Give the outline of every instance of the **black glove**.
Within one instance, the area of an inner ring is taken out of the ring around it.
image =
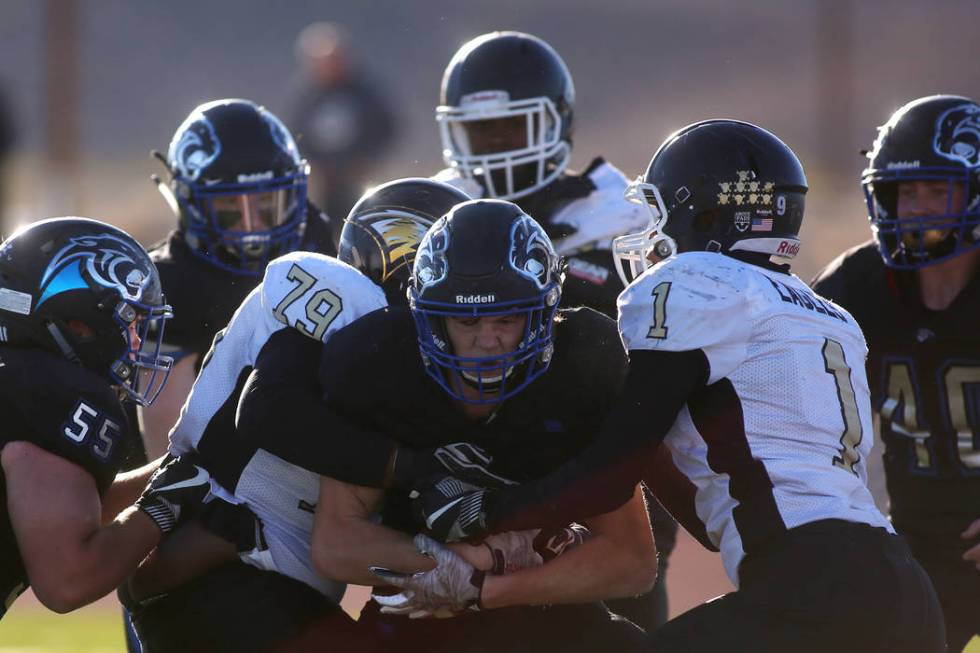
[[[206,470],[195,464],[196,457],[185,455],[171,460],[157,469],[151,477],[147,486],[135,504],[138,509],[142,511],[154,521],[164,536],[172,530],[183,516],[185,518],[199,511],[210,491],[210,476]]]
[[[459,442],[432,449],[414,449],[399,447],[396,453],[392,473],[392,486],[403,489],[411,489],[417,486],[419,479],[450,475],[478,487],[487,488],[498,488],[517,483],[489,471],[493,458],[475,444]]]
[[[466,541],[479,541],[487,533],[486,516],[486,502],[492,491],[483,489],[446,475],[430,487],[412,493],[413,505],[413,512],[420,527],[425,528],[431,537],[441,542]]]

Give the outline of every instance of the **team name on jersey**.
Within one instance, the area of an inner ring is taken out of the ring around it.
[[[807,310],[813,311],[839,320],[848,324],[848,319],[831,305],[821,300],[815,295],[807,290],[797,289],[776,281],[768,277],[766,277],[775,289],[782,301],[799,306]]]
[[[457,304],[478,304],[491,303],[495,302],[495,294],[482,295],[476,294],[472,294],[470,295],[456,295],[455,300]]]

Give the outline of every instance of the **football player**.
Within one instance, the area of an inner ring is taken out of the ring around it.
[[[562,307],[587,306],[616,319],[616,298],[624,287],[615,271],[610,247],[614,237],[641,230],[648,220],[642,208],[623,199],[628,179],[615,167],[601,158],[594,159],[580,175],[569,171],[573,135],[574,83],[565,62],[549,44],[530,34],[508,31],[484,34],[461,46],[446,68],[441,85],[440,106],[435,110],[446,167],[435,177],[458,185],[474,198],[485,197],[512,200],[544,227],[558,254],[566,259]],[[655,500],[649,496],[652,520],[660,558],[658,581],[651,596],[637,601],[630,599],[617,602],[613,609],[649,630],[666,621],[668,612],[665,582],[668,557],[675,543],[677,525]]]
[[[163,241],[149,251],[159,270],[163,287],[178,317],[168,326],[165,348],[175,360],[169,384],[153,407],[141,409],[140,420],[148,456],[153,458],[167,451],[167,436],[177,417],[216,332],[225,326],[246,295],[258,284],[268,261],[294,250],[315,251],[330,255],[336,254],[325,215],[307,201],[308,167],[287,128],[266,108],[244,99],[218,99],[195,108],[174,133],[166,156],[158,155],[168,171],[168,180],[153,178],[178,220],[177,228]]]
[[[813,288],[849,310],[861,326],[869,343],[868,369],[873,407],[879,416],[892,523],[905,538],[934,583],[944,612],[949,651],[961,651],[970,638],[980,632],[980,487],[980,433],[976,419],[980,385],[980,333],[977,328],[980,297],[980,105],[963,96],[941,95],[916,99],[898,110],[880,130],[862,177],[874,239],[843,254],[818,275]]]
[[[320,576],[312,566],[310,542],[320,474],[335,475],[358,483],[382,486],[452,470],[461,475],[472,461],[460,447],[420,450],[402,448],[382,433],[350,432],[344,423],[323,412],[318,377],[319,348],[335,331],[363,315],[386,306],[386,297],[403,304],[409,272],[419,240],[434,220],[468,197],[451,186],[426,179],[400,179],[372,189],[355,205],[341,232],[340,260],[310,252],[294,252],[270,262],[260,285],[251,292],[216,339],[171,436],[171,454],[194,452],[220,485],[215,491],[229,503],[215,504],[201,517],[206,526],[242,548],[241,565],[233,547],[224,546],[215,553],[227,565],[196,578],[188,570],[189,553],[181,548],[183,532],[130,582],[127,595],[144,650],[265,650],[298,634],[314,617],[338,637],[351,625],[338,606],[346,585]],[[270,399],[278,417],[275,428],[254,427],[252,414],[244,407],[236,430],[236,410],[241,396],[263,395],[273,369],[281,369],[290,381],[289,390]],[[381,457],[361,456],[363,451],[378,452]],[[479,462],[480,451],[471,448],[474,461]],[[230,503],[241,507],[236,510],[224,508]],[[262,519],[259,530],[252,514]]]
[[[376,312],[337,332],[323,348],[321,382],[327,406],[363,428],[385,432],[410,448],[438,447],[459,439],[479,445],[493,459],[487,486],[526,481],[544,475],[581,450],[593,435],[621,380],[626,359],[612,321],[591,309],[558,310],[562,285],[557,256],[544,230],[517,206],[501,200],[476,200],[458,205],[431,228],[418,248],[410,290],[410,307]],[[598,600],[648,592],[655,579],[655,549],[639,485],[625,504],[585,520],[592,538],[551,560],[534,545],[535,534],[509,534],[526,543],[515,550],[492,543],[455,552],[418,533],[411,516],[408,489],[367,487],[325,477],[322,481],[312,544],[314,561],[323,576],[376,586],[377,598],[362,611],[359,623],[373,633],[387,650],[629,650],[641,632],[627,622],[614,620]],[[406,619],[404,615],[457,614],[448,620]],[[391,596],[382,588],[395,584],[401,591]],[[447,492],[459,481],[435,484]],[[419,476],[416,488],[428,482]]]
[[[158,272],[142,247],[125,232],[102,222],[83,218],[54,218],[20,229],[0,246],[0,399],[5,415],[0,447],[0,617],[29,585],[43,604],[58,613],[72,610],[110,593],[175,524],[184,502],[199,503],[209,491],[208,475],[191,464],[175,460],[159,470],[133,508],[123,509],[135,499],[160,461],[113,480],[133,443],[121,401],[150,405],[165,383],[172,360],[159,354],[164,322],[172,316],[162,294]]]
[[[731,120],[710,120],[688,126],[667,138],[654,156],[644,176],[632,185],[631,195],[650,207],[652,224],[647,231],[619,239],[615,246],[625,277],[636,277],[619,298],[619,329],[631,357],[626,384],[593,446],[557,473],[538,482],[495,491],[474,490],[449,498],[438,492],[425,492],[416,502],[434,532],[461,537],[530,526],[524,514],[532,514],[537,525],[549,514],[555,523],[585,511],[600,512],[622,500],[649,460],[649,448],[665,444],[695,493],[691,499],[737,590],[670,621],[650,637],[651,651],[719,651],[738,641],[751,651],[943,651],[942,615],[929,579],[874,504],[866,485],[866,461],[872,443],[869,392],[864,370],[866,346],[859,326],[845,310],[814,294],[782,263],[797,254],[807,183],[799,160],[783,142],[758,126]]]

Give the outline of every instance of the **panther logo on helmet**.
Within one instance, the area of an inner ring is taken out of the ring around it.
[[[428,231],[420,244],[416,255],[414,272],[423,290],[444,280],[448,273],[448,262],[446,258],[446,253],[449,243],[449,234],[446,228],[446,219],[441,219],[433,228]]]
[[[51,259],[40,281],[41,296],[38,306],[51,297],[66,291],[89,287],[81,275],[83,266],[92,280],[102,286],[116,290],[122,298],[132,301],[141,301],[144,290],[152,278],[152,272],[141,267],[140,262],[146,255],[138,251],[131,243],[110,234],[99,235],[75,237]]]
[[[200,177],[201,173],[217,159],[221,152],[221,144],[209,120],[203,117],[199,116],[185,128],[178,130],[180,137],[178,141],[172,144],[169,158],[177,168],[181,176],[186,177],[190,181],[195,181]]]
[[[962,163],[968,167],[974,167],[980,164],[980,106],[970,103],[953,107],[942,113],[937,119],[935,136],[933,146],[936,153],[945,158]]]
[[[557,258],[551,241],[540,227],[529,216],[524,216],[515,221],[511,231],[511,242],[510,261],[512,266],[517,272],[535,283],[539,289],[543,289],[551,280],[553,263]]]
[[[299,159],[299,152],[296,143],[283,123],[274,115],[260,107],[259,112],[262,118],[268,125],[272,137],[275,143],[282,149],[287,151],[293,159]]]

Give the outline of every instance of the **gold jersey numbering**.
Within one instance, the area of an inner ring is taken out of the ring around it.
[[[666,303],[669,293],[671,282],[662,282],[655,287],[652,292],[654,299],[654,310],[653,323],[648,332],[647,337],[653,339],[664,339],[667,337],[668,329],[666,325]]]

